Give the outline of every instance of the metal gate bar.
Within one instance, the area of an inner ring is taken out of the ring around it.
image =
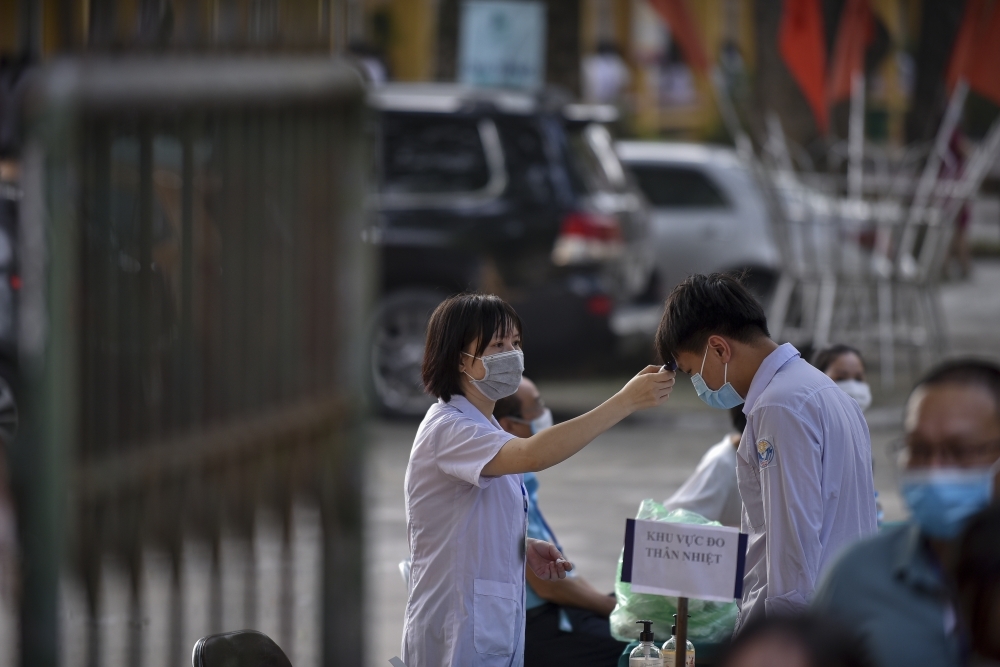
[[[361,664],[360,459],[357,346],[368,273],[359,240],[361,199],[364,193],[363,91],[355,72],[327,59],[270,59],[138,60],[55,64],[37,78],[31,98],[32,129],[26,151],[21,347],[29,390],[14,474],[21,498],[26,570],[22,620],[22,665],[57,665],[60,623],[74,623],[57,609],[60,572],[65,591],[82,590],[85,648],[71,661],[94,666],[114,663],[181,665],[190,653],[184,637],[240,628],[222,626],[236,603],[242,626],[254,627],[278,605],[277,641],[292,646],[298,618],[296,550],[294,507],[315,508],[319,516],[314,594],[320,609],[315,652],[323,665]],[[195,544],[205,544],[209,561],[205,628],[190,628],[186,555]],[[260,522],[264,513],[277,517],[278,599],[261,598]],[[124,609],[115,608],[119,590],[119,568],[127,580]],[[167,593],[152,584],[165,558]],[[234,539],[240,546],[237,566],[226,553]]]

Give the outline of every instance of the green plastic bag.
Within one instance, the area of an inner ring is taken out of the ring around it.
[[[619,555],[615,589],[617,604],[610,617],[611,632],[619,641],[630,642],[637,640],[640,628],[635,622],[639,620],[652,620],[654,633],[658,639],[668,640],[678,598],[632,592],[630,584],[621,582],[622,562],[623,553]],[[734,630],[738,610],[735,602],[727,603],[690,599],[688,637],[694,643],[717,643],[729,640]],[[698,514],[682,509],[669,511],[662,505],[648,498],[640,504],[636,519],[718,526],[720,522],[710,521]]]

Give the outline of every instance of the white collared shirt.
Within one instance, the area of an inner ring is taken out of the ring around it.
[[[724,525],[739,527],[741,523],[742,505],[737,484],[736,472],[737,458],[734,436],[727,435],[722,440],[707,451],[700,461],[695,471],[673,495],[663,503],[667,510],[682,509],[694,512],[710,520],[719,522]]]
[[[401,652],[403,662],[409,667],[522,667],[524,646],[525,546],[527,501],[521,475],[485,477],[480,471],[514,435],[503,431],[495,419],[486,417],[464,397],[456,394],[448,404],[440,400],[430,407],[417,432],[405,477],[407,531],[412,565]]]
[[[737,630],[756,617],[801,611],[810,602],[821,571],[842,548],[877,532],[869,430],[858,405],[829,378],[801,358],[794,346],[785,343],[765,358],[752,381],[744,407],[748,422],[737,452],[737,478],[743,506],[742,531],[749,534],[742,602]]]

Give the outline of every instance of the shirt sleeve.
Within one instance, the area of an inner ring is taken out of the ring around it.
[[[500,429],[465,418],[458,418],[441,425],[441,430],[436,440],[436,464],[442,472],[457,479],[478,487],[485,488],[493,478],[481,476],[482,469],[495,457],[504,444],[516,436]]]
[[[822,463],[822,444],[817,430],[807,418],[784,407],[768,406],[761,409],[757,422],[755,449],[757,453],[766,532],[767,596],[764,609],[768,615],[801,612],[807,605],[815,589],[822,550],[820,538],[823,518],[823,507],[821,487]]]

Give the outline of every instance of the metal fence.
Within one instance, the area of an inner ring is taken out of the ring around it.
[[[361,81],[353,71],[328,59],[134,59],[54,63],[37,77],[28,96],[29,138],[23,153],[20,352],[27,387],[24,426],[13,453],[24,562],[21,614],[21,665],[187,664],[194,638],[214,632],[251,627],[267,630],[298,664],[361,665],[360,454],[356,324],[363,321],[368,274],[359,235],[364,184],[364,102]]]

